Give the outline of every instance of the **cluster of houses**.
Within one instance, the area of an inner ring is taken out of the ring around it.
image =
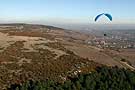
[[[124,49],[131,48],[135,48],[135,42],[131,42],[127,40],[129,39],[124,39],[118,38],[120,39],[108,38],[98,38],[94,37],[96,38],[90,40],[86,40],[85,43],[87,43],[87,44],[101,48],[119,48]]]

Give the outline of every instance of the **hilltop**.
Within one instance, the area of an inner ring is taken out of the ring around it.
[[[63,82],[69,78],[74,77],[80,73],[89,73],[93,71],[98,67],[100,67],[104,65],[107,66],[116,66],[120,67],[129,68],[129,67],[119,61],[115,60],[111,54],[109,53],[114,53],[113,51],[109,50],[108,51],[94,46],[88,45],[85,42],[86,40],[93,39],[93,35],[85,33],[80,32],[78,31],[68,30],[56,27],[44,25],[28,24],[1,24],[0,27],[0,73],[1,71],[0,78],[1,76],[0,84],[0,88],[3,88],[8,86],[13,83],[22,83],[28,80],[42,80],[51,79],[58,82]],[[120,60],[122,58],[116,58]]]
[[[68,76],[72,77],[78,73],[84,73],[88,72],[92,70],[98,66],[100,66],[100,64],[96,63],[85,58],[79,56],[74,53],[66,48],[64,43],[62,43],[64,38],[64,40],[71,38],[70,36],[72,32],[70,30],[66,31],[63,29],[51,26],[38,25],[26,24],[4,24],[0,25],[0,73],[1,71],[0,77],[1,75],[0,84],[0,88],[3,88],[13,83],[21,83],[26,81],[30,79],[35,80],[41,79],[39,80],[51,79],[56,81],[63,82],[67,77]],[[77,34],[77,31],[73,33]],[[73,37],[76,38],[77,36]]]

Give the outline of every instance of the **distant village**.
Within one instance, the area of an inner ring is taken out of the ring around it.
[[[103,36],[97,37],[96,35],[93,39],[87,40],[84,42],[90,45],[95,46],[101,48],[117,49],[126,49],[133,48],[131,49],[135,48],[135,35],[133,35],[127,34],[129,35],[125,37],[122,33],[121,35],[115,35],[107,36]]]

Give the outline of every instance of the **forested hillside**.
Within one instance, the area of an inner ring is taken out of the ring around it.
[[[22,84],[22,85],[17,84],[11,85],[11,87],[7,90],[135,90],[135,72],[130,70],[122,69],[120,69],[116,67],[107,67],[103,66],[105,67],[98,67],[95,71],[91,72],[88,74],[81,74],[76,77],[72,78],[70,78],[66,81],[64,83],[60,83],[49,80],[40,81],[33,81],[31,80],[27,82]]]

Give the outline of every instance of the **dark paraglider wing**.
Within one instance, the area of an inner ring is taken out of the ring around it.
[[[100,17],[103,15],[104,15],[109,18],[110,21],[112,21],[112,16],[110,14],[106,13],[101,13],[103,14],[98,14],[100,15],[96,16],[95,20],[96,22],[99,18]]]
[[[112,16],[109,14],[103,14],[106,16],[110,19],[111,22],[112,20]]]
[[[98,14],[100,15],[96,16],[95,21],[97,21],[99,17],[103,15],[105,13],[101,13],[103,14]]]

